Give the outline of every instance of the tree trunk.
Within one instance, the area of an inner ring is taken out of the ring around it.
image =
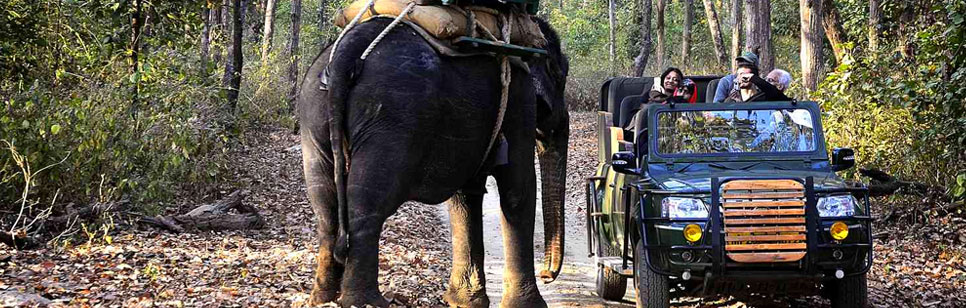
[[[838,12],[833,0],[823,0],[823,24],[826,34],[826,36],[832,46],[834,55],[837,63],[841,63],[843,57],[849,53],[845,46],[846,38]]]
[[[264,27],[264,31],[262,41],[261,60],[264,66],[268,58],[268,54],[271,48],[274,31],[274,24],[275,14],[276,0],[267,0],[266,5]]]
[[[142,2],[141,0],[135,0],[135,8],[131,18],[132,25],[131,40],[131,54],[132,74],[138,77],[134,80],[131,91],[131,116],[136,119],[137,118],[139,103],[139,86],[140,80],[139,76],[140,71],[139,62],[141,30],[144,25],[143,19]]]
[[[231,63],[231,49],[230,45],[231,43],[232,29],[229,22],[232,20],[231,5],[231,0],[223,0],[221,8],[221,39],[221,43],[224,47],[223,55],[224,57],[224,64],[226,68]]]
[[[665,46],[666,42],[665,33],[665,15],[666,5],[668,0],[657,0],[657,17],[656,15],[657,22],[656,26],[657,30],[657,40],[656,63],[659,68],[662,69],[665,67]]]
[[[229,112],[233,114],[236,108],[241,80],[243,62],[242,43],[243,21],[242,16],[244,11],[242,8],[242,0],[232,0],[232,45],[229,53],[231,61],[230,65],[226,65],[225,82],[225,87],[227,91],[228,104]]]
[[[326,0],[320,0],[318,12],[318,26],[320,30],[324,32],[327,22],[326,16],[327,2]]]
[[[902,1],[902,11],[899,20],[899,33],[898,50],[903,57],[908,60],[913,57],[913,51],[910,42],[912,34],[910,29],[911,25],[914,21],[914,5],[910,0]]]
[[[207,67],[208,69],[210,47],[211,23],[211,4],[209,0],[205,5],[205,7],[202,14],[203,24],[201,40],[201,76],[207,76],[208,72]]]
[[[230,20],[232,20],[231,1],[233,0],[223,0],[222,7],[221,6],[222,12],[222,17],[221,21],[223,30],[227,38],[231,35],[232,31]],[[225,61],[230,61],[229,59]]]
[[[247,11],[242,15],[243,21],[244,33],[247,32],[249,40],[256,43],[260,40],[260,31],[263,25],[258,23],[263,21],[263,19],[259,18],[256,0],[242,0],[243,5],[242,6]]]
[[[690,60],[689,58],[690,54],[692,29],[694,10],[694,5],[693,0],[684,0],[685,8],[685,13],[683,29],[682,46],[682,66],[686,68],[689,66]]]
[[[713,0],[703,0],[706,17],[708,23],[714,46],[717,59],[721,68],[725,68],[728,64],[723,43],[723,37],[721,31],[717,12],[715,8]]]
[[[640,33],[641,37],[640,44],[640,51],[638,55],[634,60],[635,69],[634,76],[638,77],[642,77],[646,68],[653,44],[651,33],[652,1],[650,0],[641,0],[641,12]]]
[[[224,30],[222,21],[223,19],[223,11],[221,5],[221,1],[214,0],[218,2],[211,2],[212,7],[210,11],[211,28],[214,30],[211,39],[214,43],[211,49],[211,53],[216,69],[218,64],[222,62],[222,52],[221,48],[223,44]]]
[[[738,57],[741,50],[742,43],[741,38],[742,26],[743,18],[741,18],[742,6],[741,7],[742,0],[732,0],[732,13],[731,17],[732,35],[731,61],[732,71],[737,70],[737,62],[734,60]]]
[[[809,93],[816,90],[823,71],[823,65],[824,61],[823,52],[823,38],[822,15],[823,5],[822,0],[800,0],[801,34],[801,47],[800,56],[802,68],[802,72],[803,86]]]
[[[292,0],[291,7],[291,18],[292,24],[291,39],[289,47],[289,57],[290,63],[288,73],[288,79],[290,86],[290,90],[288,95],[289,105],[289,112],[294,114],[298,88],[299,58],[299,43],[301,19],[302,0]]]
[[[879,39],[879,25],[881,21],[882,13],[879,0],[869,0],[869,21],[868,26],[869,46],[869,50],[873,52],[878,51]]]
[[[762,74],[766,74],[774,68],[774,56],[772,52],[770,16],[771,6],[771,0],[746,0],[745,5],[745,15],[746,21],[745,30],[746,36],[745,49],[758,55],[760,62],[759,69]]]
[[[615,8],[615,0],[609,0],[608,3],[609,32],[609,43],[608,47],[609,57],[610,72],[612,76],[617,74],[616,73],[615,63],[616,59],[616,31]]]

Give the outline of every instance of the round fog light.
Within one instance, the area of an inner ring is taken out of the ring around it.
[[[844,222],[838,221],[831,226],[829,231],[833,239],[840,241],[844,239],[848,236],[849,230],[848,226]]]
[[[700,240],[702,236],[702,230],[698,225],[694,224],[689,224],[683,229],[683,233],[686,240],[692,243],[696,242]]]
[[[692,260],[693,255],[692,254],[690,251],[683,251],[681,255],[682,259],[686,262],[691,262]]]

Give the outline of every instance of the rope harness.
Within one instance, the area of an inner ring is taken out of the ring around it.
[[[486,150],[484,153],[484,160],[478,169],[482,168],[483,164],[485,164],[486,158],[489,154],[500,132],[508,101],[509,89],[509,85],[511,81],[511,74],[512,72],[509,66],[509,58],[505,55],[501,55],[501,77],[502,89],[499,112],[498,112],[495,126]],[[510,40],[511,24],[511,19],[501,14],[501,20],[503,23],[502,32],[504,40],[503,42],[509,44]]]

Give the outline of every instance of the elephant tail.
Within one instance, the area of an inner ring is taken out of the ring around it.
[[[334,259],[338,262],[345,264],[348,255],[350,242],[349,235],[349,213],[347,195],[347,176],[351,163],[349,155],[349,142],[346,136],[346,107],[349,94],[354,85],[355,80],[362,67],[362,62],[354,50],[343,49],[329,63],[323,74],[326,75],[329,89],[328,95],[330,118],[330,138],[333,156],[334,183],[336,187],[338,224],[338,237],[333,253]]]

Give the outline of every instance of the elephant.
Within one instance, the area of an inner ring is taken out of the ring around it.
[[[561,271],[564,243],[564,198],[570,121],[563,95],[569,66],[558,37],[545,20],[537,21],[547,40],[548,56],[529,61],[529,73],[521,67],[513,67],[508,100],[501,130],[506,142],[506,163],[496,166],[494,151],[488,151],[500,106],[502,90],[500,57],[485,55],[462,57],[442,57],[410,27],[400,26],[390,30],[363,62],[359,56],[392,20],[378,17],[346,31],[330,63],[331,45],[321,52],[307,72],[298,99],[298,118],[308,198],[316,217],[318,244],[317,265],[310,302],[314,304],[336,301],[344,307],[371,305],[381,307],[389,304],[378,290],[378,246],[383,224],[406,200],[430,204],[448,203],[451,220],[453,251],[452,272],[444,300],[456,307],[488,307],[483,268],[482,201],[488,174],[497,178],[503,213],[503,233],[506,258],[502,307],[546,307],[535,283],[533,246],[536,187],[534,153],[537,148],[541,170],[545,228],[546,267],[539,276],[546,282],[552,281]]]

